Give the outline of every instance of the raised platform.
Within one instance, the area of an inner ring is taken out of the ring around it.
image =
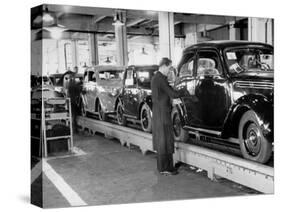
[[[202,169],[208,171],[208,177],[213,181],[216,177],[216,176],[224,178],[264,193],[270,194],[274,193],[274,168],[260,164],[237,157],[194,145],[183,143],[176,143],[175,146],[174,162],[182,162]],[[132,144],[138,146],[144,155],[148,151],[153,151],[152,144],[152,135],[135,129],[120,126],[108,122],[104,122],[89,118],[78,117],[78,123],[82,129],[92,134],[99,132],[104,134],[108,138],[115,138],[119,140],[121,144],[129,146]]]

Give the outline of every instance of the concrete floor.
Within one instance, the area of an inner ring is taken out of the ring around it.
[[[65,158],[56,157],[48,160],[48,163],[80,197],[88,205],[115,204],[145,202],[174,200],[217,197],[255,194],[259,193],[250,189],[228,181],[224,179],[220,179],[216,182],[212,181],[208,179],[205,172],[193,167],[186,165],[181,165],[179,169],[179,174],[175,176],[162,176],[156,170],[156,156],[153,152],[143,156],[137,147],[128,148],[121,146],[118,141],[105,139],[102,135],[91,136],[80,134],[74,136],[74,145],[84,151],[87,154],[80,156],[73,156]],[[43,177],[43,206],[46,208],[63,207],[69,207],[70,204],[49,178],[44,174],[39,177]],[[40,181],[38,178],[32,185],[32,191],[39,193]]]

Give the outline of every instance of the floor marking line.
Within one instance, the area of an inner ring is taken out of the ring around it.
[[[64,197],[69,203],[72,206],[83,206],[87,205],[87,203],[83,201],[79,195],[71,188],[57,172],[48,164],[46,160],[43,160],[43,171],[44,173],[55,186]]]
[[[63,155],[57,156],[49,156],[48,158],[44,158],[46,159],[46,161],[57,159],[61,159],[75,157],[86,155],[87,153],[85,152],[81,149],[77,147],[73,147],[72,154]]]
[[[32,168],[31,173],[31,184],[39,177],[42,172],[42,163],[41,161],[39,162]]]

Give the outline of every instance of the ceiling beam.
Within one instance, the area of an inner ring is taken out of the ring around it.
[[[46,4],[46,6],[50,12],[60,12],[84,15],[92,15],[109,16],[113,16],[115,12],[115,9],[108,8],[92,7],[76,6],[64,5],[60,5]]]
[[[126,10],[127,19],[128,18],[130,18],[134,19],[138,18],[143,19],[148,19],[158,21],[158,13],[157,11],[153,11],[139,10]]]
[[[147,19],[133,19],[135,20],[131,20],[126,22],[126,26],[129,27],[136,25],[146,20]]]
[[[233,16],[225,16],[207,15],[187,15],[183,14],[175,13],[174,20],[176,22],[188,23],[195,24],[204,24],[219,25],[223,25],[229,23],[230,21],[234,21],[237,20],[237,17]]]
[[[107,17],[108,16],[95,15],[93,19],[93,22],[96,23],[100,22],[101,21]]]

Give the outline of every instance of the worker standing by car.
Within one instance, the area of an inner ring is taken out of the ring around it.
[[[172,62],[169,58],[162,58],[159,65],[159,70],[155,74],[152,79],[151,83],[152,93],[153,110],[152,125],[153,149],[157,151],[157,168],[160,173],[164,175],[173,175],[177,174],[177,172],[173,165],[174,142],[172,130],[173,130],[171,118],[171,112],[172,108],[171,101],[172,98],[178,98],[184,96],[189,96],[189,93],[185,89],[177,91],[173,90],[173,88],[169,86],[167,76],[170,71]]]
[[[79,111],[79,104],[81,88],[80,82],[76,82],[75,79],[75,73],[71,73],[73,74],[69,74],[69,80],[67,92],[67,97],[69,97],[71,102],[72,121],[72,125],[73,129],[74,132],[78,132],[77,118]]]

